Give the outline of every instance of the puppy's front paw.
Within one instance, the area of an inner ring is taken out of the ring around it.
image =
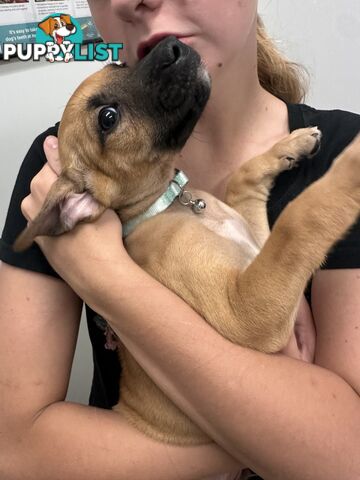
[[[298,129],[294,131],[287,137],[275,146],[275,153],[282,161],[284,169],[290,169],[295,167],[302,158],[310,158],[316,155],[320,148],[322,134],[318,127],[310,127],[308,128]]]
[[[315,143],[313,147],[313,148],[308,155],[309,159],[310,158],[316,155],[320,149],[321,143],[322,134],[318,127],[312,127],[311,130],[312,130],[311,137],[313,137],[315,139]]]

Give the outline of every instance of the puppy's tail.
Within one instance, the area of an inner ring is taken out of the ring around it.
[[[36,236],[43,235],[54,236],[59,235],[71,229],[62,219],[60,215],[61,211],[61,204],[70,193],[80,193],[81,189],[71,179],[61,175],[52,186],[39,213],[35,218],[20,234],[15,241],[12,247],[14,252],[21,252],[29,248],[32,244]]]

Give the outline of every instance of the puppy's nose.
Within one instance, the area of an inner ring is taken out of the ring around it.
[[[159,65],[163,70],[175,64],[179,64],[188,56],[190,51],[188,46],[181,42],[174,36],[169,36],[160,42],[150,53],[159,60]]]

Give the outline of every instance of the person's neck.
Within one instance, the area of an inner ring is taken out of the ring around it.
[[[289,133],[288,116],[286,104],[260,87],[256,70],[248,68],[244,70],[252,72],[246,79],[243,75],[241,79],[231,76],[230,67],[227,71],[227,77],[223,74],[215,79],[210,99],[191,136],[177,158],[175,166],[183,170],[190,179],[189,186],[205,190],[223,200],[227,180],[234,170],[249,159],[264,152]]]

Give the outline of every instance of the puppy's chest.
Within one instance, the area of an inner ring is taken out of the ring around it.
[[[243,246],[246,245],[255,250],[259,250],[256,247],[255,242],[249,232],[240,220],[236,218],[225,218],[219,219],[204,217],[198,220],[210,230],[211,230],[218,235],[233,241],[238,244]]]
[[[193,196],[197,198],[200,197],[204,199],[207,205],[206,209],[201,214],[195,214],[191,212],[193,215],[197,215],[197,220],[210,230],[222,237],[229,239],[248,251],[251,256],[256,256],[259,252],[260,249],[256,241],[253,236],[248,224],[240,214],[224,203],[212,196],[204,192],[192,190]]]
[[[244,269],[258,254],[260,250],[247,222],[234,210],[208,193],[191,189],[193,198],[202,198],[206,203],[206,209],[198,214],[193,212],[190,207],[183,206],[177,200],[164,212],[141,224],[126,238],[125,245],[129,253],[143,268],[148,269],[153,273],[168,275],[168,270],[181,272],[193,269],[198,269],[199,264],[211,262],[218,267],[232,265],[237,268]]]

